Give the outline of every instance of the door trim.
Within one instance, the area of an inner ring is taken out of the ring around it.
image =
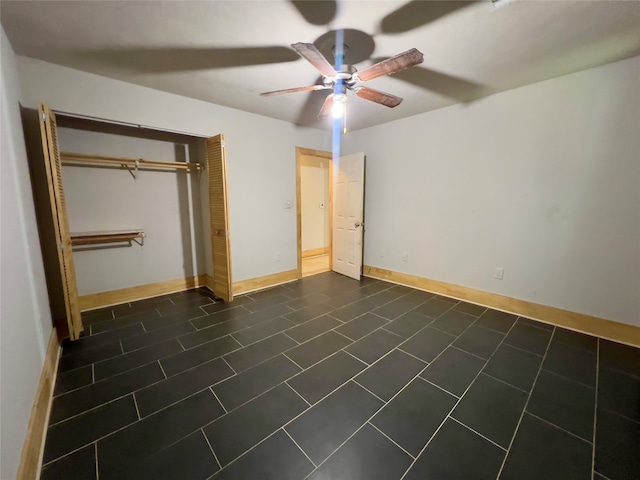
[[[329,210],[329,270],[331,271],[333,267],[332,262],[333,234],[333,157],[331,152],[296,146],[296,210],[297,232],[297,278],[302,280],[302,249],[301,206],[301,164],[302,156],[313,156],[322,158],[328,160],[329,172],[329,196],[328,200]]]

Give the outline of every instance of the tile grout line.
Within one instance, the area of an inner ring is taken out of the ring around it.
[[[236,372],[236,369],[231,366],[231,365],[224,356],[225,355],[227,355],[227,353],[231,353],[236,352],[239,350],[242,350],[243,347],[235,350],[233,350],[222,355],[213,359],[214,360],[221,358],[224,363],[226,363],[229,368],[230,368],[234,375],[238,375],[238,372]],[[196,367],[192,367],[194,368],[198,367],[204,363],[199,363]],[[192,369],[188,368],[190,369],[185,370],[185,372]],[[257,366],[261,364],[256,365]],[[208,362],[203,362],[206,363]]]
[[[339,335],[354,343],[359,340],[355,340],[340,332],[334,329],[328,331],[334,331]],[[339,326],[335,328],[339,328],[341,326]],[[343,324],[344,325],[347,323]],[[363,338],[365,337],[360,337]],[[380,326],[379,328],[381,328]]]
[[[448,394],[458,399],[461,397],[457,395],[434,383],[422,377],[417,377],[421,380],[429,384],[434,387],[435,387]]]
[[[298,345],[302,344],[301,343],[289,336],[286,332],[286,331],[281,332],[288,338],[295,342]]]
[[[165,380],[169,378],[168,377],[165,372],[160,361],[161,360],[157,360],[157,362],[160,368]]]
[[[138,421],[141,420],[141,416],[139,410],[135,395],[136,394],[132,393],[132,396],[134,404],[138,418]]]
[[[339,350],[337,350],[343,352],[355,359],[366,366],[364,370],[363,368],[363,371],[370,366],[370,365],[354,355],[347,351],[343,349]],[[321,362],[316,362],[319,363]]]
[[[544,368],[541,369],[546,373],[560,378],[573,384],[577,386],[585,387],[595,391],[596,389],[595,385],[590,385],[579,381],[556,372]],[[596,366],[597,368],[597,363]]]
[[[215,392],[212,387],[213,386],[209,386],[208,388],[211,392],[220,405],[223,409],[226,415],[228,412],[228,411],[224,405],[220,400]],[[231,378],[230,376],[229,378]]]
[[[495,353],[503,343],[505,338],[512,330],[516,323],[515,320],[505,334],[503,338],[490,357],[474,377],[465,390],[460,396],[448,413],[423,447],[412,464],[410,465],[402,476],[400,480],[404,479],[417,460],[427,448],[432,441],[449,418],[453,418],[451,415],[459,403],[461,402],[465,395],[470,389],[482,372],[486,367]],[[435,362],[442,353],[431,362],[431,363]],[[475,324],[478,320],[472,324],[468,328]]]
[[[427,366],[434,362],[428,362],[423,359],[420,358],[398,347],[396,347],[398,350],[407,355],[412,357],[417,360],[421,361],[421,362],[426,364]],[[450,345],[446,347],[449,348]]]
[[[449,415],[448,419],[452,420],[481,437],[487,441],[491,443],[502,450],[502,451],[506,452],[506,449],[492,440],[462,422],[454,417],[450,416]]]
[[[302,370],[301,371],[297,373],[303,373],[306,369],[301,366],[296,362],[289,357],[286,353],[286,351],[281,353],[283,354],[282,355],[289,360],[295,365]]]
[[[527,353],[540,357],[544,358],[546,354],[546,352],[542,355],[539,354],[511,344],[506,342],[503,344],[511,348]]]
[[[534,390],[536,386],[543,365],[545,361],[550,347],[556,332],[556,328],[554,327],[549,338],[546,349],[539,367],[535,378],[530,390],[529,394],[525,402],[523,409],[508,447],[507,452],[504,458],[501,466],[498,473],[498,478],[500,477],[504,469],[508,457],[520,427],[522,420],[527,412],[527,408]]]
[[[371,391],[367,388],[362,385],[357,381],[355,377],[350,380],[351,381],[353,382],[357,385],[362,388],[369,393],[379,400],[386,406],[386,404],[389,403]]]
[[[482,374],[498,382],[513,388],[521,392],[526,394],[528,396],[531,392],[531,390],[528,391],[520,387],[511,384],[507,382],[485,372]]]
[[[312,405],[296,390],[290,385],[286,382],[288,382],[288,379],[281,383],[283,383],[285,384],[295,393],[310,407],[312,407]]]
[[[570,431],[565,429],[554,423],[540,416],[530,412],[525,412],[529,415],[563,432],[581,441],[592,445],[592,442]]]
[[[202,434],[204,436],[205,440],[209,447],[219,467],[219,471],[223,469],[222,468],[221,463],[220,463],[210,442],[204,431],[204,427],[201,427],[199,430]]]
[[[385,433],[377,427],[369,420],[367,423],[368,424],[376,430],[386,438],[394,444],[413,459],[415,460],[415,456],[410,453],[390,437]]]
[[[222,358],[222,359],[232,371],[233,373],[234,371],[234,375],[237,375],[238,373],[228,362],[225,358],[224,355],[219,356],[221,357],[215,357],[218,358]],[[238,349],[231,352],[227,352],[230,353],[232,353],[241,349]],[[198,364],[201,365],[203,364]],[[242,346],[241,348],[243,348]],[[252,366],[251,368],[253,368]],[[185,371],[187,371],[186,369]]]
[[[95,462],[95,466],[96,480],[99,480],[99,472],[98,455],[97,446],[97,442],[98,441],[94,442],[94,448]]]
[[[451,347],[466,354],[470,355],[486,362],[488,360],[484,358],[472,353],[465,350],[457,346],[452,344]],[[492,351],[492,356],[494,352],[495,354],[495,349],[493,353]],[[496,331],[491,331],[494,332]]]
[[[386,332],[391,334],[395,336],[403,339],[404,341],[404,337],[394,332],[390,331],[385,328],[384,327],[388,325],[391,322],[388,322],[388,323],[380,327],[379,326],[379,330],[383,330]]]
[[[280,427],[280,429],[276,430],[276,432],[280,430],[282,430],[291,440],[296,446],[311,463],[314,467],[314,471],[317,467],[317,466],[306,453],[298,444],[295,440],[284,427]]]
[[[594,413],[593,426],[592,449],[592,461],[591,476],[592,480],[595,480],[595,467],[596,445],[597,414],[598,408],[599,381],[600,359],[600,339],[601,338],[597,337],[596,354],[596,377],[595,392]]]

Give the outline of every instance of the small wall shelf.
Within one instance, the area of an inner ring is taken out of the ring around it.
[[[141,239],[140,243],[142,246],[142,240],[145,236],[145,231],[141,229],[135,229],[131,230],[105,231],[71,233],[71,238],[72,246],[78,246],[124,242],[136,241],[136,239]]]

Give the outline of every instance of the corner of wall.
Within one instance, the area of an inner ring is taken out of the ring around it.
[[[1,245],[0,254],[2,266],[1,272],[0,339],[0,365],[3,387],[1,394],[2,412],[1,438],[2,450],[0,478],[15,478],[31,412],[31,407],[37,391],[52,326],[37,227],[20,112],[21,91],[18,76],[15,54],[3,28],[1,38],[1,119],[0,124],[2,169],[1,182]]]

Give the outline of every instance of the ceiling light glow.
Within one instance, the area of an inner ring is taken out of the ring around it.
[[[335,95],[333,103],[332,112],[333,118],[338,119],[342,118],[344,114],[346,101],[346,94]]]

